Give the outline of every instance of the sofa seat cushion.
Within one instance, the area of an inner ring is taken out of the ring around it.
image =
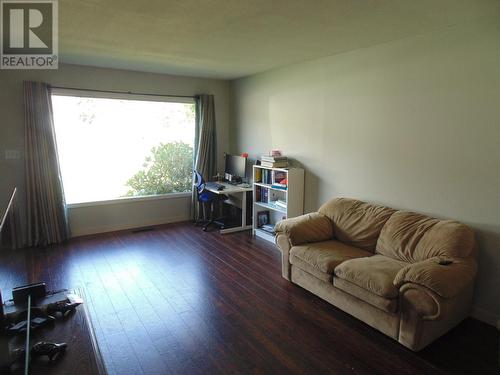
[[[333,274],[325,273],[313,266],[307,263],[296,257],[293,256],[289,258],[293,268],[299,268],[303,271],[315,277],[320,280],[330,284],[332,284],[333,280]]]
[[[368,258],[355,259],[347,260],[336,267],[334,271],[336,277],[345,280],[381,297],[391,299],[398,297],[399,290],[393,283],[397,273],[409,263],[382,256],[377,254]]]
[[[293,246],[290,251],[290,263],[300,267],[300,264],[306,264],[323,273],[332,275],[336,267],[343,262],[351,259],[371,256],[372,253],[358,248],[347,245],[335,240],[325,241]]]
[[[398,298],[389,299],[381,297],[373,293],[350,282],[339,278],[334,276],[333,281],[333,285],[337,288],[359,299],[364,302],[368,303],[375,307],[387,312],[392,313],[396,312],[398,304]]]

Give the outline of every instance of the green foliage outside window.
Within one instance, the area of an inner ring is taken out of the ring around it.
[[[125,196],[139,196],[163,194],[191,191],[192,187],[193,165],[193,150],[191,146],[182,142],[173,142],[160,145],[152,148],[150,156],[146,157],[143,169],[139,171],[125,183],[130,189]]]

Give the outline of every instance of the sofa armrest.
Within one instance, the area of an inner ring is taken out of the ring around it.
[[[278,222],[275,226],[275,231],[277,236],[282,235],[286,235],[291,245],[293,246],[309,242],[316,242],[328,240],[333,237],[333,226],[331,220],[327,217],[317,212],[315,212],[292,218],[283,220]]]
[[[441,317],[442,298],[431,290],[421,285],[412,283],[404,283],[399,290],[400,309],[403,313],[414,312],[420,319],[427,320],[434,320]]]
[[[289,252],[292,246],[304,243],[328,240],[333,237],[333,225],[328,217],[316,212],[280,221],[275,226],[275,231],[276,235],[275,240],[277,245],[282,253],[282,276],[290,281],[291,278],[291,269],[289,256]]]
[[[472,304],[473,288],[473,282],[467,286],[458,294],[451,298],[444,298],[426,287],[418,284],[410,283],[406,283],[401,286],[399,295],[400,323],[398,341],[412,350],[419,351],[462,321],[469,315]]]
[[[429,289],[438,295],[444,298],[451,298],[459,294],[466,288],[473,283],[477,270],[477,265],[474,258],[459,258],[449,259],[452,263],[444,265],[439,264],[440,257],[434,257],[429,259],[411,264],[401,269],[395,277],[394,284],[398,288],[407,283],[417,284]]]
[[[291,267],[290,263],[289,254],[291,247],[290,243],[289,238],[286,234],[281,233],[276,235],[275,240],[277,245],[281,252],[282,258],[282,275],[286,280],[291,280]]]

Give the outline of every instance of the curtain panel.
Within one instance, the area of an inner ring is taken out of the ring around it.
[[[203,177],[205,181],[209,181],[217,173],[217,151],[216,128],[215,113],[214,96],[205,94],[196,96],[196,120],[195,131],[194,154],[194,169],[198,171]],[[199,220],[199,209],[195,190],[193,186],[192,199],[192,216],[193,220]]]
[[[26,246],[44,246],[55,243],[59,243],[68,238],[68,230],[66,210],[58,158],[53,118],[52,104],[49,85],[45,83],[24,81],[25,123],[25,164],[27,217],[26,234]]]

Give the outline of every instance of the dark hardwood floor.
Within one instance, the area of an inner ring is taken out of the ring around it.
[[[271,244],[251,237],[249,232],[222,236],[216,232],[206,233],[188,223],[180,223],[139,232],[119,232],[73,239],[63,246],[3,252],[0,256],[0,287],[6,299],[14,286],[37,281],[46,281],[50,289],[81,286],[85,288],[89,307],[101,350],[110,374],[231,373],[434,374],[445,373],[498,374],[498,335],[495,328],[470,318],[420,353],[413,353],[396,342],[281,277],[279,251]]]

